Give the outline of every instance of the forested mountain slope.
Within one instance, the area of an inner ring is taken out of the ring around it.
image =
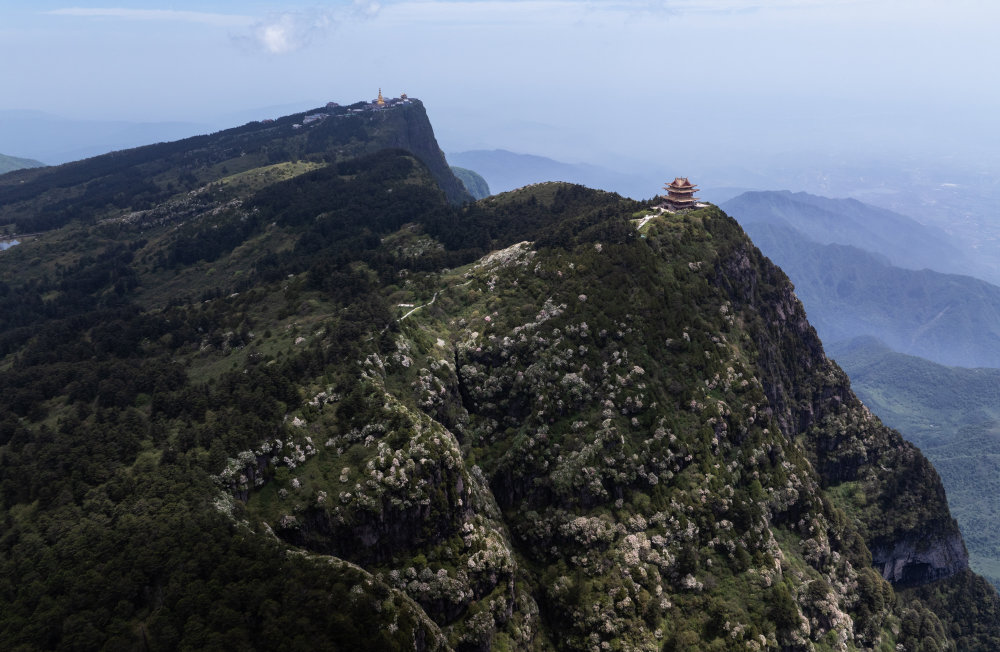
[[[922,450],[940,473],[948,493],[949,504],[961,527],[968,546],[972,565],[996,585],[1000,583],[1000,534],[996,525],[1000,517],[1000,369],[945,367],[919,358],[898,353],[872,339],[859,339],[834,346],[833,356],[851,377],[854,390],[884,421],[902,432]]]
[[[451,201],[460,202],[471,198],[451,172],[437,144],[422,104],[417,99],[378,110],[366,103],[324,108],[271,121],[255,122],[213,134],[120,151],[57,166],[16,171],[0,177],[0,224],[11,223],[21,232],[36,232],[57,228],[74,220],[113,219],[147,217],[146,211],[168,212],[175,218],[186,214],[178,207],[196,210],[204,190],[218,190],[235,182],[267,183],[268,179],[246,178],[246,172],[259,173],[270,165],[299,162],[322,165],[389,148],[401,148],[411,152],[424,163]]]
[[[451,170],[462,182],[466,189],[474,199],[482,199],[487,197],[492,194],[487,182],[479,174],[474,171],[464,168],[452,166]]]
[[[878,421],[854,396],[842,371],[827,358],[786,277],[759,253],[732,219],[714,208],[673,216],[615,195],[564,184],[545,184],[458,206],[417,151],[377,149],[375,141],[332,141],[333,151],[233,170],[208,184],[165,197],[168,167],[120,196],[71,167],[66,177],[26,177],[38,194],[18,194],[9,182],[0,221],[33,222],[45,232],[0,255],[0,642],[7,649],[775,649],[995,649],[1000,632],[997,592],[967,569],[965,548],[935,472],[918,451]],[[404,120],[374,130],[385,142],[402,146],[424,123]],[[188,166],[192,175],[222,172]]]

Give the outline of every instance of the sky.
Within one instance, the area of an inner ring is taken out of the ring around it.
[[[1000,4],[992,0],[626,0],[350,0],[313,2],[149,0],[4,0],[0,5],[0,110],[38,110],[74,119],[189,122],[222,127],[227,119],[266,118],[335,101],[343,103],[405,93],[423,100],[444,152],[492,147],[608,166],[660,165],[673,170],[714,164],[750,167],[795,153],[823,157],[894,157],[900,160],[962,160],[994,165],[999,148],[1000,87],[994,70],[1000,59]]]

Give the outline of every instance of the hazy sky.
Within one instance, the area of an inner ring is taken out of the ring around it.
[[[607,164],[619,159],[739,162],[784,151],[867,152],[909,156],[987,155],[998,149],[1000,4],[994,0],[769,0],[588,1],[578,0],[347,0],[336,2],[215,1],[5,1],[0,4],[0,109],[35,109],[70,117],[207,123],[240,111],[280,105],[316,106],[331,100],[346,103],[374,97],[380,86],[388,97],[405,92],[423,100],[445,151],[488,147]]]

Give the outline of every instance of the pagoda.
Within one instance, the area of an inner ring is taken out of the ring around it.
[[[674,211],[693,208],[696,206],[697,199],[694,195],[698,188],[685,177],[676,177],[673,182],[664,185],[664,190],[668,191],[664,198],[663,206]]]
[[[380,87],[379,89],[378,96],[376,100],[375,99],[375,104],[379,107],[384,107],[386,103],[383,96],[381,89]]]

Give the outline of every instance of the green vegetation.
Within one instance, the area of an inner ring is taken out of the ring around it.
[[[9,156],[0,154],[0,175],[12,171],[26,168],[41,167],[45,165],[37,160]]]
[[[462,182],[466,189],[473,198],[478,200],[488,197],[491,193],[488,185],[485,179],[474,171],[461,167],[451,166],[452,171],[458,179]]]
[[[932,362],[980,367],[1000,367],[1000,335],[997,331],[1000,289],[977,279],[920,269],[962,270],[959,252],[941,235],[904,217],[851,200],[833,200],[802,194],[764,192],[743,194],[725,205],[743,224],[758,246],[789,274],[813,324],[834,356],[850,375],[855,391],[883,420],[921,448],[937,469],[947,490],[950,507],[962,527],[973,568],[1000,584],[1000,503],[998,499],[1000,415],[1000,372],[995,369],[946,367]]]
[[[941,475],[951,510],[961,526],[969,552],[972,567],[995,584],[1000,584],[1000,534],[995,526],[1000,516],[1000,370],[986,368],[970,369],[941,366],[922,359],[897,353],[872,339],[860,339],[832,347],[832,353],[851,377],[854,390],[882,419],[920,447]]]
[[[436,149],[432,138],[403,151],[374,145],[430,129],[418,120],[401,126],[389,111],[320,121],[314,132],[279,122],[122,154],[138,172],[99,157],[91,181],[77,164],[25,179],[33,194],[0,180],[2,220],[30,220],[45,233],[0,255],[0,628],[3,649],[829,650],[991,649],[999,627],[996,591],[966,571],[961,541],[934,471],[919,452],[873,418],[850,391],[845,375],[826,358],[785,276],[758,253],[734,221],[717,209],[651,216],[650,205],[568,184],[544,184],[458,206],[420,152]],[[245,137],[244,156],[224,158],[223,147]],[[302,148],[268,161],[261,153],[281,147]]]
[[[416,102],[381,112],[350,113],[352,107],[321,109],[308,113],[328,116],[296,128],[306,114],[291,115],[272,122],[254,122],[218,133],[112,153],[59,166],[18,171],[0,178],[0,226],[9,223],[20,233],[47,231],[78,221],[89,225],[96,219],[117,219],[129,222],[157,223],[194,217],[210,206],[217,208],[220,201],[238,199],[239,190],[217,182],[235,175],[279,163],[306,161],[317,166],[401,146],[422,161],[452,203],[470,199],[460,181],[454,177],[436,143],[422,105]]]

